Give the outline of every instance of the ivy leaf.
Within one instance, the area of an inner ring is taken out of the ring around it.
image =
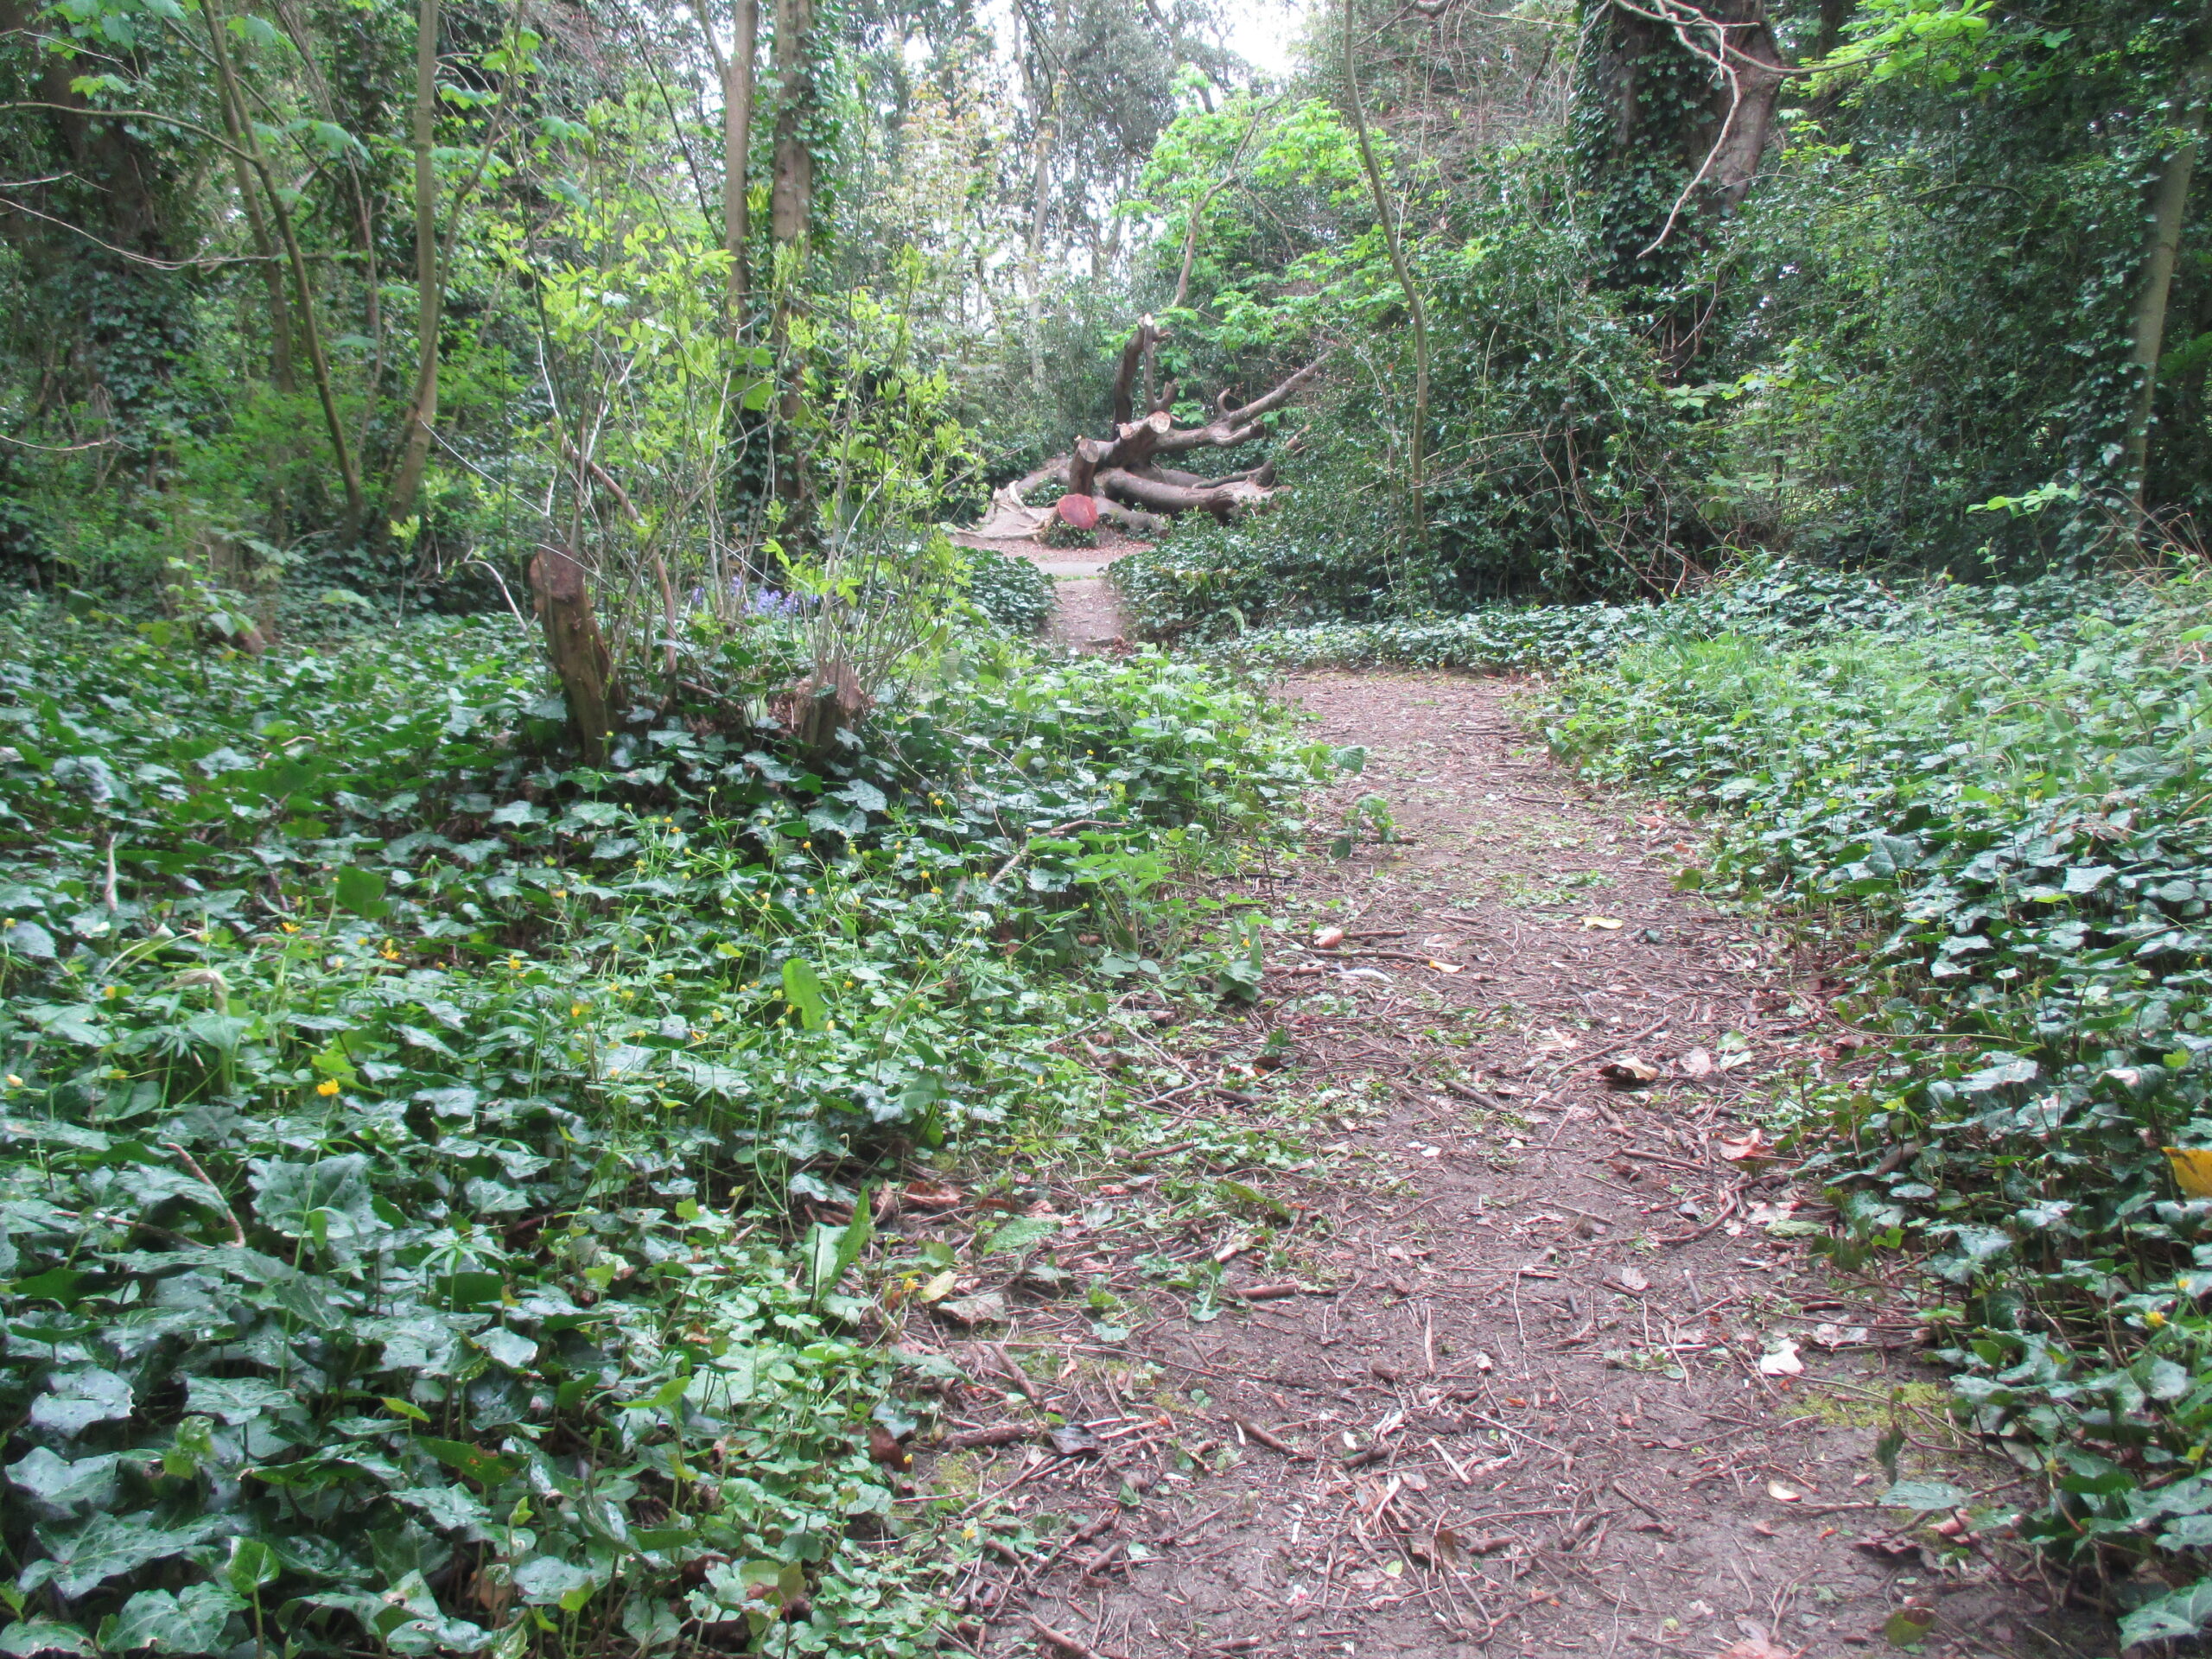
[[[65,1598],[76,1599],[110,1580],[156,1560],[177,1555],[204,1541],[224,1523],[213,1516],[176,1526],[157,1525],[149,1511],[122,1515],[98,1515],[77,1530],[40,1529],[37,1536],[51,1559],[32,1562],[18,1582],[27,1591],[49,1583]]]
[[[174,1593],[165,1591],[143,1591],[132,1596],[119,1613],[103,1622],[99,1632],[99,1647],[108,1651],[132,1651],[150,1647],[162,1653],[198,1655],[223,1651],[223,1636],[232,1615],[249,1605],[226,1589],[213,1584],[197,1584]]]
[[[187,1377],[188,1411],[220,1418],[226,1424],[236,1427],[268,1412],[282,1411],[298,1403],[293,1391],[258,1378],[226,1379],[193,1376]]]
[[[65,1436],[74,1436],[94,1423],[127,1419],[131,1415],[133,1395],[130,1382],[115,1372],[100,1368],[89,1367],[56,1373],[49,1381],[49,1392],[40,1395],[32,1402],[30,1418],[33,1425]]]
[[[2184,1639],[2196,1636],[2212,1624],[2212,1580],[2201,1580],[2134,1610],[2121,1620],[2119,1634],[2123,1649],[2155,1642]]]

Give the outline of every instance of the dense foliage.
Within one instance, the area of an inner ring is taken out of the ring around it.
[[[782,1617],[779,1651],[908,1653],[930,1641],[926,1568],[892,1544],[887,1478],[864,1446],[892,1362],[863,1341],[868,1306],[839,1287],[867,1218],[785,1242],[785,1204],[849,1207],[877,1159],[1052,1114],[1074,1077],[1051,1046],[1116,977],[1148,971],[1195,993],[1243,994],[1246,960],[1193,939],[1161,963],[1147,897],[1227,832],[1271,823],[1316,765],[1260,707],[1205,672],[1157,660],[1040,665],[982,635],[874,715],[865,746],[812,763],[788,757],[772,723],[723,733],[672,715],[591,772],[542,747],[560,715],[510,624],[436,622],[258,661],[179,652],[145,633],[34,606],[5,623],[0,837],[0,1412],[7,1427],[8,1651],[226,1653],[249,1639],[300,1651],[651,1651],[698,1636],[744,1642]],[[772,619],[716,642],[728,672],[771,690],[794,642]]]

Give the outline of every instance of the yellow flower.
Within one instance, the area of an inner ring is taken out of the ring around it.
[[[578,1019],[582,1018],[585,1011],[585,1006],[580,1001],[573,1002],[569,1012],[571,1017]]]
[[[327,1078],[316,1085],[316,1093],[324,1097],[331,1097],[340,1093],[341,1085],[335,1078]]]
[[[2162,1327],[2168,1322],[2165,1314],[2153,1308],[2145,1313],[2145,1322],[2154,1331]]]
[[[506,964],[511,969],[518,970],[522,969],[524,965],[522,959],[518,957],[510,957]]]
[[[567,889],[553,889],[551,895],[556,899],[563,899],[567,896]]]
[[[103,997],[111,1000],[120,995],[120,986],[111,984],[103,988]]]
[[[297,925],[290,922],[283,922],[279,924],[282,931],[288,934],[296,933],[299,930]]]

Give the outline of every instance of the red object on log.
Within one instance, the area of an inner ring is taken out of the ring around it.
[[[1086,494],[1071,493],[1061,497],[1057,505],[1057,512],[1059,518],[1072,527],[1081,530],[1090,530],[1096,526],[1098,520],[1097,504],[1093,497]]]

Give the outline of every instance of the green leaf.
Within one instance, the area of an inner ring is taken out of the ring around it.
[[[150,1562],[175,1556],[200,1543],[223,1524],[219,1517],[207,1517],[173,1527],[156,1523],[149,1511],[125,1515],[98,1514],[81,1528],[66,1532],[42,1528],[38,1535],[51,1559],[32,1562],[19,1581],[27,1589],[50,1582],[62,1597],[75,1599],[111,1579],[133,1571]]]
[[[781,976],[785,999],[799,1012],[804,1027],[810,1031],[821,1030],[829,1020],[823,985],[813,966],[803,958],[791,957],[784,963]]]
[[[222,1652],[224,1635],[232,1616],[249,1605],[226,1589],[214,1584],[195,1584],[177,1592],[148,1591],[133,1595],[118,1613],[102,1623],[99,1645],[108,1651],[134,1651],[149,1647],[162,1653],[199,1655]]]
[[[337,872],[334,887],[335,901],[341,906],[367,919],[378,919],[389,913],[391,907],[384,897],[387,884],[387,874],[359,865],[346,865]]]
[[[0,1630],[0,1653],[22,1659],[34,1659],[35,1656],[64,1654],[93,1655],[93,1641],[77,1627],[41,1618],[16,1622]]]
[[[2135,1609],[2121,1620],[2119,1634],[2122,1648],[2155,1642],[2186,1639],[2198,1635],[2212,1624],[2212,1580],[2200,1580]]]
[[[982,1248],[984,1255],[1023,1255],[1033,1249],[1058,1230],[1060,1224],[1057,1218],[1016,1217],[1009,1219],[995,1230]]]
[[[812,1273],[812,1299],[817,1303],[834,1288],[874,1236],[869,1192],[864,1188],[855,1202],[852,1217],[841,1230],[817,1223],[810,1235],[810,1258]]]
[[[186,1378],[188,1410],[220,1418],[226,1424],[237,1427],[266,1412],[283,1411],[298,1404],[292,1390],[257,1378],[215,1378],[193,1375]]]
[[[276,1580],[280,1569],[276,1555],[268,1544],[257,1539],[234,1536],[223,1572],[224,1582],[235,1595],[250,1599],[255,1597],[261,1586]]]
[[[461,1474],[486,1488],[495,1487],[515,1474],[524,1466],[524,1459],[518,1456],[498,1452],[462,1442],[429,1437],[417,1437],[413,1443]]]

